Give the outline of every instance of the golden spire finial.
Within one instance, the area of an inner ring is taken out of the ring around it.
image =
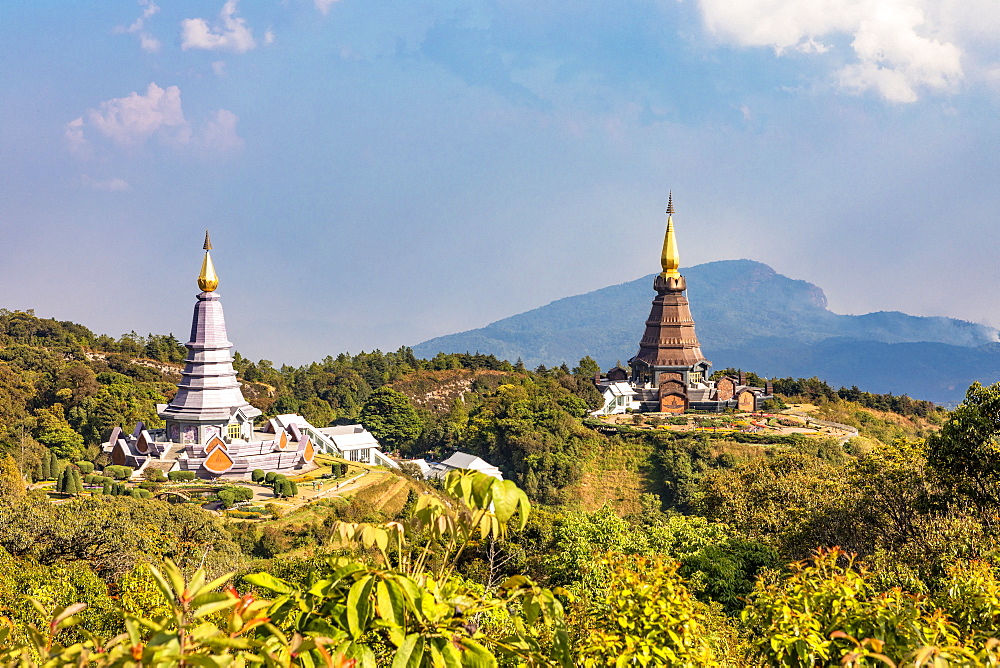
[[[201,272],[198,278],[198,286],[204,292],[212,292],[216,290],[219,280],[214,268],[210,253],[212,247],[208,231],[206,230],[205,241],[203,247],[205,251]]]
[[[661,263],[662,271],[660,275],[663,279],[672,278],[680,278],[679,265],[679,257],[673,225],[672,218],[674,211],[672,201],[672,191],[668,197],[668,205],[667,209],[668,219],[666,232],[661,255]]]

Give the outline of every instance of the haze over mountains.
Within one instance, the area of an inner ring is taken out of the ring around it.
[[[815,375],[835,385],[858,386],[871,392],[891,392],[948,404],[960,402],[968,385],[975,380],[988,384],[1000,378],[1000,349],[996,329],[948,317],[917,317],[898,312],[879,312],[862,315],[840,315],[828,310],[824,291],[814,284],[780,275],[766,264],[749,260],[710,262],[683,270],[689,285],[688,293],[703,351],[716,369],[732,366],[774,377]],[[521,358],[527,366],[574,364],[584,355],[591,355],[604,370],[635,355],[654,294],[652,276],[555,301],[547,305],[491,323],[482,328],[435,338],[413,346],[417,356],[431,357],[439,352],[488,352],[511,361]]]

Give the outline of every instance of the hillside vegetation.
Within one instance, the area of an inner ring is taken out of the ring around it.
[[[0,640],[0,659],[11,665],[44,658],[52,665],[176,665],[459,666],[733,665],[738,666],[890,665],[926,665],[987,666],[999,662],[1000,560],[1000,470],[995,455],[1000,423],[1000,386],[970,388],[966,402],[952,412],[904,397],[832,387],[815,378],[785,378],[774,381],[790,410],[857,426],[860,436],[842,445],[837,439],[710,430],[676,431],[628,422],[616,426],[584,417],[597,401],[592,384],[595,361],[532,370],[485,355],[443,355],[421,360],[409,350],[341,355],[297,368],[236,359],[249,394],[266,415],[299,411],[318,424],[360,420],[386,444],[408,455],[439,459],[461,449],[502,467],[506,482],[456,472],[443,482],[423,481],[412,471],[376,470],[364,481],[285,513],[210,514],[177,494],[167,501],[101,492],[101,488],[52,492],[51,483],[27,484],[45,472],[102,469],[108,461],[96,450],[103,430],[149,412],[169,394],[181,351],[173,337],[99,337],[72,324],[5,312],[0,352],[0,605],[11,618],[11,632]],[[146,482],[144,492],[172,483]]]

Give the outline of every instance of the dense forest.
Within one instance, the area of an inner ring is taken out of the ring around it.
[[[832,387],[818,379],[771,379],[781,402],[814,405],[817,417],[856,426],[860,436],[847,441],[610,426],[586,416],[601,401],[591,383],[597,363],[533,369],[476,353],[417,359],[410,350],[339,355],[299,368],[235,357],[245,394],[267,416],[296,411],[318,425],[360,421],[399,455],[440,459],[457,450],[479,455],[502,469],[507,481],[456,473],[442,484],[421,480],[410,467],[395,474],[409,492],[401,507],[381,508],[365,497],[321,500],[280,518],[244,521],[203,511],[198,505],[103,492],[54,494],[43,482],[68,470],[109,471],[98,445],[114,425],[158,424],[154,405],[170,399],[185,350],[173,335],[102,337],[77,324],[37,318],[32,313],[0,311],[0,604],[11,623],[0,635],[2,661],[38,665],[136,665],[530,666],[997,665],[1000,633],[1000,514],[1000,386],[970,388],[966,401],[952,412],[910,398]]]

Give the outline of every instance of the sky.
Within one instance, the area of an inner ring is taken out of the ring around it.
[[[1000,30],[1000,4],[994,0],[562,0],[282,0],[67,2],[7,0],[0,13],[0,309],[34,309],[38,315],[79,322],[99,333],[171,333],[187,339],[205,230],[210,229],[231,340],[245,357],[299,365],[343,352],[389,349],[468,329],[569,296],[656,272],[669,192],[673,193],[682,265],[747,257],[823,287],[837,313],[901,310],[916,315],[948,315],[1000,327]]]

